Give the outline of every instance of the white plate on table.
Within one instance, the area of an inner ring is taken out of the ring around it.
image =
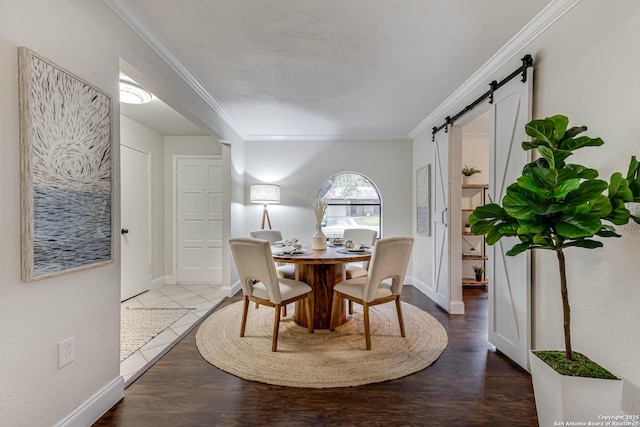
[[[289,256],[304,255],[308,255],[312,253],[312,252],[305,250],[298,250],[290,253],[288,252],[278,252],[274,255],[284,257]]]

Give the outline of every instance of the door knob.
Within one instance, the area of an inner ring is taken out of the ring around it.
[[[129,230],[125,228],[122,228],[121,230],[121,234],[124,235],[124,234],[128,234]]]

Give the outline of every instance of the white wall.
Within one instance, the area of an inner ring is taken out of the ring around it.
[[[629,52],[637,52],[637,42],[640,38],[640,2],[629,0],[607,3],[596,0],[583,0],[564,18],[543,35],[530,50],[536,57],[534,88],[534,118],[562,114],[569,116],[572,125],[585,125],[589,127],[588,135],[602,137],[606,145],[598,148],[586,148],[568,160],[598,169],[606,180],[615,171],[626,173],[630,155],[640,155],[640,80],[638,76],[640,57]],[[640,341],[638,331],[640,327],[640,262],[640,226],[634,224],[619,228],[624,236],[619,239],[606,239],[604,249],[592,250],[569,249],[566,254],[574,349],[582,352],[603,365],[625,380],[623,409],[630,414],[640,414]],[[545,253],[536,253],[534,260],[534,348],[562,348],[562,320],[555,257]]]
[[[203,136],[166,136],[164,139],[164,168],[166,172],[164,178],[165,222],[164,227],[165,247],[164,245],[165,278],[166,283],[174,284],[176,282],[174,253],[176,246],[175,237],[174,207],[176,206],[175,181],[175,165],[174,163],[176,155],[211,155],[222,156],[222,145],[218,140],[213,137]],[[228,249],[223,247],[223,253]]]
[[[225,164],[229,166],[230,173],[228,176],[230,183],[230,190],[229,194],[230,204],[229,208],[230,216],[229,224],[230,228],[227,238],[235,236],[244,236],[248,235],[246,224],[245,189],[245,171],[246,149],[246,143],[223,144],[223,157]],[[228,273],[225,277],[230,278],[227,283],[231,285],[238,281],[238,273],[232,258],[229,254],[224,258],[229,260],[229,269]],[[239,283],[236,286],[236,290],[240,290]],[[224,253],[228,254],[228,251]]]
[[[118,76],[121,57],[146,76],[145,84],[150,90],[163,93],[165,101],[173,100],[185,111],[231,142],[236,142],[238,137],[229,133],[215,112],[100,0],[75,1],[69,0],[2,1],[0,8],[0,166],[2,173],[1,193],[4,206],[0,210],[0,269],[2,276],[0,291],[0,338],[0,412],[3,425],[36,426],[52,425],[78,410],[99,415],[105,410],[98,392],[110,391],[110,399],[121,397],[123,391],[119,371],[120,276],[120,241],[114,239],[114,262],[103,266],[30,283],[20,281],[20,165],[18,121],[17,47],[26,46],[110,94],[113,101],[113,231],[120,228],[119,133]],[[75,336],[75,361],[59,370],[57,362],[58,341]]]
[[[603,137],[606,146],[587,149],[569,160],[600,170],[602,176],[608,178],[616,169],[625,173],[631,154],[640,155],[640,103],[638,99],[640,84],[637,71],[640,67],[640,56],[629,53],[637,51],[637,42],[640,38],[640,1],[622,0],[612,3],[595,0],[582,0],[574,8],[518,54],[493,77],[500,80],[520,65],[519,59],[527,53],[534,55],[534,119],[556,114],[568,115],[573,125],[589,125],[588,135]],[[640,328],[640,287],[637,282],[640,275],[640,226],[633,224],[618,228],[625,235],[619,239],[606,239],[604,249],[592,250],[571,249],[567,251],[568,264],[567,269],[572,318],[573,347],[609,369],[624,380],[623,409],[628,414],[640,414],[640,342],[637,332]],[[533,348],[563,348],[562,315],[558,284],[557,264],[554,255],[540,252],[533,256]],[[414,140],[414,155],[431,151],[430,132],[425,132]],[[449,113],[454,114],[487,89],[483,87],[478,89]],[[416,248],[413,257],[420,251],[427,255],[426,250]],[[414,159],[414,169],[421,164]],[[414,276],[419,273],[414,263]]]
[[[165,195],[164,182],[164,136],[122,115],[120,119],[121,144],[149,153],[151,157],[151,222],[152,280],[162,279],[165,275],[164,244],[165,220],[164,199]]]
[[[296,237],[307,243],[311,243],[311,237],[315,231],[315,220],[312,205],[322,184],[333,174],[344,171],[354,171],[365,175],[375,183],[381,194],[383,206],[383,217],[382,236],[387,237],[412,234],[411,217],[413,199],[411,165],[411,143],[407,140],[394,141],[318,141],[246,142],[246,192],[245,197],[247,201],[245,234],[260,227],[263,206],[248,204],[248,188],[250,184],[263,182],[281,184],[281,204],[268,206],[273,228],[282,230],[285,237]]]
[[[417,235],[413,230],[416,230],[417,225],[415,200],[413,200],[413,207],[410,211],[412,216],[412,232],[415,240],[412,255],[412,281],[413,285],[424,293],[434,292],[433,277],[433,240],[431,236],[425,236]],[[413,141],[412,152],[412,192],[416,193],[416,171],[424,165],[431,164],[432,180],[431,187],[433,191],[433,145],[431,139],[431,132],[424,132]],[[433,193],[431,196],[431,203],[433,203]]]

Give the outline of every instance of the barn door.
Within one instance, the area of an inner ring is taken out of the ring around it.
[[[450,251],[448,226],[450,222],[449,201],[450,190],[449,173],[450,132],[440,131],[435,135],[433,160],[434,164],[433,205],[432,217],[434,266],[434,274],[433,279],[435,302],[448,312],[450,311]]]
[[[514,257],[506,256],[506,252],[515,244],[520,242],[515,238],[503,238],[496,244],[489,247],[488,275],[489,283],[489,340],[500,351],[527,370],[531,336],[530,319],[530,252],[526,251]],[[520,144],[527,139],[524,129],[525,125],[531,118],[532,86],[532,69],[528,68],[527,82],[524,83],[518,79],[512,79],[495,93],[490,115],[490,169],[489,190],[490,200],[500,204],[506,192],[506,188],[520,176],[524,165],[530,161],[530,151],[524,151]]]

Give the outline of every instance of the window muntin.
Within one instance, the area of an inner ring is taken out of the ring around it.
[[[364,228],[377,231],[379,239],[381,235],[381,200],[378,189],[372,181],[363,175],[355,172],[341,172],[327,179],[318,193],[318,198],[323,198],[327,201],[328,205],[322,224],[323,231],[328,238],[342,237],[345,229],[356,228]]]

